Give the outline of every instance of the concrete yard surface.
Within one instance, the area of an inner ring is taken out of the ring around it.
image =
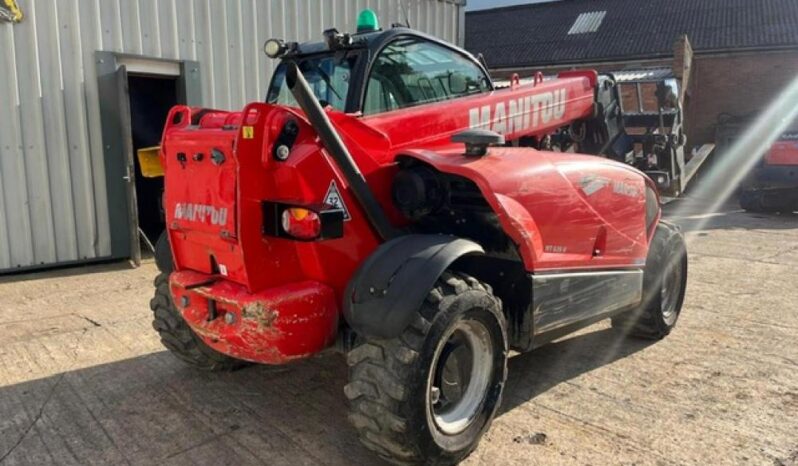
[[[798,465],[798,215],[749,214],[730,205],[713,214],[704,214],[700,203],[683,199],[668,206],[668,214],[687,231],[690,266],[687,298],[677,327],[669,337],[655,343],[625,338],[604,322],[529,354],[514,356],[509,362],[509,377],[500,414],[465,465],[636,464],[715,464]],[[302,465],[379,464],[378,460],[360,444],[346,419],[347,409],[343,388],[348,373],[342,356],[331,353],[285,367],[252,366],[232,373],[202,373],[184,365],[164,350],[151,326],[150,298],[156,267],[149,262],[136,270],[117,264],[0,278],[0,465],[87,464],[237,464]]]

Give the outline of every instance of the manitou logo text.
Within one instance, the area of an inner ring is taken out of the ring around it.
[[[636,198],[642,196],[639,188],[633,184],[621,181],[613,181],[613,190],[615,193],[630,197]]]
[[[469,126],[473,129],[487,129],[502,134],[509,134],[536,128],[542,124],[547,124],[554,120],[561,119],[564,115],[566,107],[567,89],[559,89],[551,92],[547,92],[510,100],[506,102],[499,102],[492,109],[490,105],[469,109]]]
[[[179,219],[211,224],[221,226],[226,224],[228,213],[228,208],[217,208],[210,205],[206,205],[186,203],[177,203],[175,207],[175,211],[174,215],[175,219]]]

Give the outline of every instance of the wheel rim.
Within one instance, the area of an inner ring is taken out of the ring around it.
[[[473,320],[460,320],[440,340],[436,349],[427,383],[427,395],[426,400],[428,416],[438,430],[448,435],[455,435],[466,430],[477,416],[485,399],[493,368],[493,350],[490,333],[483,323]]]
[[[672,262],[666,269],[663,278],[660,292],[661,296],[660,300],[662,313],[664,320],[670,324],[675,320],[678,312],[678,302],[682,284],[682,272],[681,261],[677,260]]]

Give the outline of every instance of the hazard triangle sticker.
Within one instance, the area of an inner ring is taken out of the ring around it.
[[[332,180],[329,187],[324,199],[324,204],[331,206],[335,210],[342,210],[344,214],[344,220],[347,221],[351,219],[349,212],[344,202],[336,183],[335,180]]]

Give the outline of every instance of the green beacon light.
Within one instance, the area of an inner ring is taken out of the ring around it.
[[[379,24],[378,19],[376,14],[373,10],[369,9],[364,9],[359,13],[357,21],[357,33],[370,32],[379,30]]]

